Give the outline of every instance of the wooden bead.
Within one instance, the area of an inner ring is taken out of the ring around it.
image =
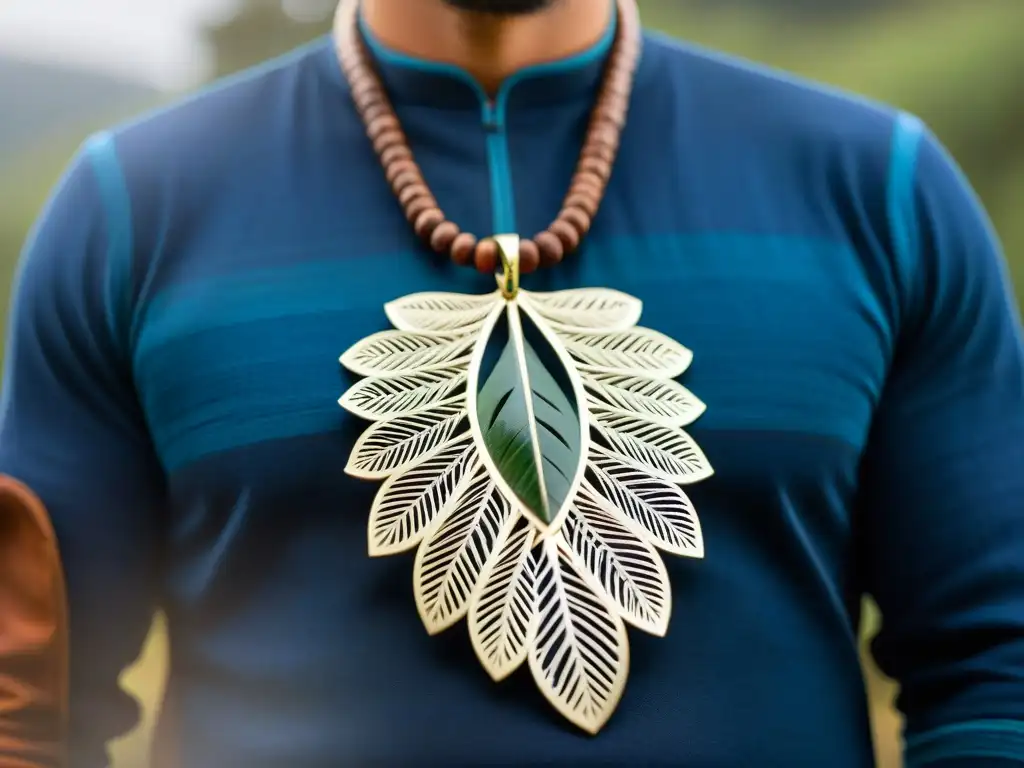
[[[580,171],[586,172],[599,178],[602,182],[606,182],[610,176],[611,172],[611,164],[598,158],[591,156],[585,156],[581,159],[578,167]]]
[[[575,192],[586,193],[600,199],[605,186],[600,177],[587,171],[579,171],[573,177],[570,188]]]
[[[362,74],[365,65],[361,57],[356,53],[350,50],[346,50],[341,53],[339,57],[342,68],[347,79],[351,82],[358,75]]]
[[[602,88],[597,98],[597,105],[594,110],[595,114],[619,115],[625,113],[630,103],[630,93],[617,93],[607,88]]]
[[[615,97],[615,101],[610,100],[607,106],[600,113],[600,122],[613,126],[616,131],[621,132],[626,123],[627,115],[627,105],[625,101],[619,97]]]
[[[430,236],[430,246],[436,253],[447,254],[456,238],[460,233],[458,226],[452,222],[445,220],[434,228]]]
[[[456,236],[451,245],[450,256],[453,262],[461,266],[467,265],[473,261],[474,251],[477,244],[477,238],[470,233],[462,232]]]
[[[523,274],[529,274],[537,269],[540,263],[540,254],[538,246],[533,240],[523,238],[520,242],[519,258],[520,256],[520,272]]]
[[[559,238],[549,231],[546,231],[536,234],[533,239],[537,246],[539,251],[539,256],[541,265],[550,266],[561,261],[564,255],[564,248]]]
[[[380,89],[375,88],[371,91],[366,92],[360,96],[355,98],[356,105],[361,114],[366,112],[373,107],[377,105],[386,104],[386,99],[383,93]]]
[[[562,244],[564,251],[567,253],[574,251],[578,246],[580,242],[582,233],[577,230],[573,225],[563,219],[557,219],[549,226],[548,231],[556,236]]]
[[[380,161],[386,167],[399,160],[406,159],[412,160],[412,155],[411,151],[407,145],[402,144],[388,147],[380,154]]]
[[[616,149],[619,145],[621,133],[608,123],[602,121],[592,126],[591,131],[588,137],[589,141]]]
[[[364,93],[369,89],[378,87],[380,83],[373,68],[370,65],[364,57],[359,61],[358,66],[353,68],[352,73],[349,79],[349,84],[353,95],[358,95]]]
[[[361,71],[355,72],[351,79],[350,87],[353,96],[356,100],[373,92],[379,90],[379,85],[376,79],[363,67]]]
[[[583,192],[573,192],[565,199],[565,208],[575,208],[580,210],[586,215],[592,219],[596,212],[598,205],[598,201],[593,195]]]
[[[639,31],[639,26],[634,20],[624,21],[625,25],[620,45],[618,47],[618,54],[624,65],[630,65],[634,63],[638,57],[640,52],[641,38]]]
[[[395,130],[387,130],[376,137],[373,141],[374,148],[378,155],[382,153],[388,147],[401,144],[405,144],[405,138],[401,131]]]
[[[638,59],[641,51],[642,41],[642,32],[641,23],[639,17],[630,13],[627,19],[624,20],[624,33],[622,38],[621,49],[622,56],[629,61],[633,62]]]
[[[403,173],[414,173],[418,179],[421,175],[420,171],[416,163],[409,159],[404,159],[393,162],[387,165],[385,169],[385,175],[389,183],[394,185],[396,179]]]
[[[429,240],[438,226],[442,224],[445,220],[443,213],[439,208],[434,207],[426,210],[417,217],[414,224],[414,230],[417,236],[424,240]]]
[[[437,208],[437,202],[430,196],[422,196],[411,201],[405,208],[405,216],[410,223],[414,224],[422,213],[430,209]]]
[[[383,103],[377,103],[372,106],[363,112],[362,116],[364,123],[368,124],[373,121],[383,116],[389,116],[394,114],[387,104]]]
[[[567,222],[579,233],[581,238],[586,235],[590,228],[591,222],[591,216],[579,208],[567,206],[560,211],[557,220]]]
[[[631,76],[627,71],[618,70],[610,72],[604,87],[611,93],[624,98],[629,96],[631,89]]]
[[[371,106],[375,104],[384,103],[384,99],[382,90],[376,82],[370,79],[363,79],[357,81],[353,87],[352,96],[359,109],[364,112]]]
[[[412,185],[417,185],[424,186],[420,174],[410,171],[406,171],[397,175],[392,183],[392,189],[400,196],[403,190]]]
[[[625,98],[629,95],[628,78],[623,74],[615,73],[616,77],[609,77],[604,83],[601,89],[600,94],[606,97]]]
[[[475,250],[473,259],[476,269],[483,273],[492,273],[496,271],[498,260],[498,249],[497,244],[494,240],[488,239],[477,243]]]
[[[614,126],[617,131],[621,132],[625,126],[628,112],[628,103],[616,96],[614,101],[610,100],[607,107],[602,112],[602,121]]]
[[[389,130],[400,131],[400,126],[396,117],[392,114],[383,114],[371,120],[368,120],[367,133],[370,138],[374,140],[384,132]]]
[[[620,135],[625,124],[625,120],[627,112],[628,103],[619,97],[614,97],[614,99],[608,99],[598,113],[595,119],[596,124],[612,127],[616,134]]]
[[[414,200],[421,197],[431,197],[429,189],[422,183],[415,183],[407,186],[398,193],[398,199],[403,209]]]
[[[616,153],[613,147],[592,142],[587,142],[584,146],[581,156],[586,157],[591,157],[599,159],[610,164],[614,162]]]

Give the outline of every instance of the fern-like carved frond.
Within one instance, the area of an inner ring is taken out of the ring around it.
[[[689,366],[692,360],[692,352],[678,343],[658,332],[643,328],[632,328],[626,330],[602,333],[588,333],[578,332],[563,334],[562,338],[569,353],[584,369],[599,373],[610,373],[624,375],[640,374],[654,378],[671,379],[681,375]]]
[[[478,466],[475,447],[466,435],[426,456],[423,460],[406,471],[392,476],[378,490],[370,511],[368,527],[368,547],[371,557],[384,556],[406,551],[417,545],[428,528],[448,506],[464,476]]]
[[[629,649],[627,633],[621,618],[578,572],[571,556],[554,539],[547,539],[536,551],[536,598],[537,602],[536,637],[530,649],[529,665],[538,687],[563,716],[588,733],[597,734],[613,713],[624,691],[628,672]]]
[[[472,338],[434,333],[419,333],[400,331],[385,331],[373,335],[357,343],[342,356],[340,361],[343,366],[354,373],[365,376],[383,376],[411,372],[419,372],[445,366],[468,367],[468,352],[473,344]]]
[[[537,534],[531,525],[525,524],[506,539],[503,546],[482,577],[479,589],[471,601],[468,618],[471,640],[480,662],[495,681],[503,680],[526,660],[534,626],[536,611],[534,571],[531,554]]]
[[[428,410],[374,423],[363,433],[352,450],[346,473],[367,479],[382,479],[408,468],[436,449],[445,446],[453,437],[467,414],[464,398],[460,397],[440,403]]]
[[[401,298],[385,305],[385,312],[394,326],[401,331],[412,331],[468,335],[478,331],[499,299],[496,294],[474,296],[451,293],[418,293]]]
[[[525,301],[554,328],[563,333],[625,330],[631,328],[639,321],[643,304],[633,297],[617,291],[597,288],[583,288],[544,293],[523,292]]]
[[[652,545],[621,519],[621,515],[603,505],[593,490],[584,484],[563,527],[563,534],[581,570],[592,577],[593,581],[617,608],[619,614],[629,623],[651,634],[662,636],[667,631],[671,607],[671,588],[664,564]]]
[[[418,550],[414,565],[414,591],[417,607],[425,627],[430,634],[441,632],[462,618],[468,610],[471,597],[493,553],[500,550],[514,520],[511,505],[484,470],[466,475]]]
[[[592,450],[589,466],[594,480],[594,489],[610,510],[615,510],[626,516],[656,547],[668,553],[697,558],[703,558],[704,548],[700,524],[692,502],[677,485],[654,476],[604,449],[596,446]]]

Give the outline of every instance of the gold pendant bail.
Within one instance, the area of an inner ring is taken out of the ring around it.
[[[513,300],[518,293],[520,280],[520,237],[515,234],[506,234],[502,235],[496,235],[493,239],[497,245],[502,273],[495,275],[499,289],[503,297],[507,300]]]

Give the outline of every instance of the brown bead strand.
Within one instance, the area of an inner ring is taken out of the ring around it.
[[[335,31],[340,64],[349,83],[353,99],[387,179],[415,233],[439,254],[447,254],[456,265],[473,265],[482,272],[494,272],[499,264],[498,249],[494,239],[479,240],[446,218],[424,179],[357,27],[358,0],[346,0],[339,8]],[[558,216],[546,230],[520,242],[520,271],[527,274],[540,266],[553,266],[576,249],[589,230],[610,179],[628,109],[633,80],[640,53],[641,27],[635,0],[616,0],[618,19],[616,36],[574,175]]]

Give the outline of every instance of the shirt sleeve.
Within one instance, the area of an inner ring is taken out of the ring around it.
[[[140,655],[156,606],[163,475],[149,439],[132,380],[125,319],[131,261],[131,228],[127,198],[111,138],[99,137],[86,144],[60,182],[29,239],[19,265],[9,317],[2,405],[0,409],[0,473],[20,481],[37,495],[50,515],[66,578],[70,646],[69,747],[73,766],[107,766],[105,742],[129,731],[138,721],[138,705],[118,685],[119,674]]]
[[[1024,348],[1019,317],[997,238],[961,171],[934,137],[918,121],[904,117],[897,126],[890,219],[898,257],[906,266],[899,336],[888,381],[879,404],[862,467],[860,511],[861,560],[868,590],[882,609],[882,628],[872,650],[881,668],[902,685],[897,703],[906,718],[906,762],[907,768],[1017,765],[1024,761]]]

